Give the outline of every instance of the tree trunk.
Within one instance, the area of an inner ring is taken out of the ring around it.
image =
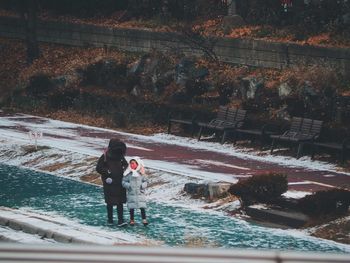
[[[169,3],[168,0],[162,0],[161,13],[161,17],[163,22],[168,22],[170,19],[169,7]]]
[[[21,16],[24,28],[25,28],[26,39],[27,55],[27,61],[30,65],[35,59],[39,58],[40,53],[37,38],[36,32],[37,16],[37,10],[38,4],[37,0],[28,0],[21,2],[20,6],[21,8]]]
[[[228,15],[230,16],[235,15],[237,14],[236,5],[236,0],[229,0],[227,1],[228,9]]]

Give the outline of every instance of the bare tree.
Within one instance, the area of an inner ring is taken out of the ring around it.
[[[173,30],[178,33],[176,35],[176,40],[188,47],[194,50],[198,50],[204,53],[205,56],[211,60],[218,62],[219,60],[214,50],[215,46],[217,43],[218,39],[215,35],[211,36],[206,35],[199,31],[194,29],[194,27],[189,23],[179,25]]]

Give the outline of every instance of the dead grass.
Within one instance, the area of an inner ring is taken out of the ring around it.
[[[27,161],[21,164],[24,166],[28,166],[31,167],[36,165],[42,162],[43,158],[42,156],[35,158],[31,160]]]
[[[50,149],[50,147],[48,146],[37,146],[37,148],[33,145],[26,145],[21,147],[23,151],[23,155],[31,154],[32,153],[45,150]]]
[[[67,161],[67,162],[60,163],[56,163],[41,167],[41,169],[46,171],[53,172],[57,170],[63,169],[64,168],[71,164],[71,163]]]
[[[46,117],[63,121],[78,123],[86,125],[94,126],[99,127],[106,127],[111,128],[115,126],[113,122],[110,118],[106,117],[101,117],[93,115],[95,114],[89,113],[83,113],[71,110],[69,111],[60,110],[58,111],[46,112],[48,113],[44,114],[45,116]]]
[[[333,240],[337,242],[338,242],[346,244],[350,244],[350,217],[348,216],[343,218],[329,223],[319,228],[314,232],[311,234],[314,236],[321,238]]]
[[[87,174],[80,177],[80,181],[81,180],[85,182],[88,182],[93,184],[102,185],[102,183],[101,178],[99,174],[95,172],[92,173],[88,174]]]

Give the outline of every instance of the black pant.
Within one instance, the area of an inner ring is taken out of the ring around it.
[[[118,223],[119,224],[124,222],[123,215],[123,204],[121,203],[119,204],[117,204]],[[108,221],[109,223],[113,223],[113,205],[109,204],[107,204],[107,211]]]
[[[141,214],[142,219],[146,219],[146,213],[145,208],[140,208]],[[130,209],[130,220],[134,220],[134,209]]]

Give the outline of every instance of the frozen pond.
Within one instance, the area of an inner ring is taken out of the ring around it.
[[[269,249],[330,252],[350,252],[344,250],[346,246],[332,242],[307,236],[300,233],[295,233],[290,231],[271,229],[251,224],[219,213],[194,211],[185,208],[154,202],[150,202],[147,209],[150,225],[145,228],[140,222],[139,213],[136,213],[136,220],[139,224],[133,227],[118,228],[114,226],[110,227],[106,225],[106,214],[102,191],[100,187],[47,174],[5,165],[0,165],[0,205],[13,208],[19,208],[24,207],[57,214],[88,226],[95,226],[116,231],[135,233],[154,240],[158,240],[169,246],[179,246],[226,247],[261,249]],[[125,208],[125,220],[129,217]]]

